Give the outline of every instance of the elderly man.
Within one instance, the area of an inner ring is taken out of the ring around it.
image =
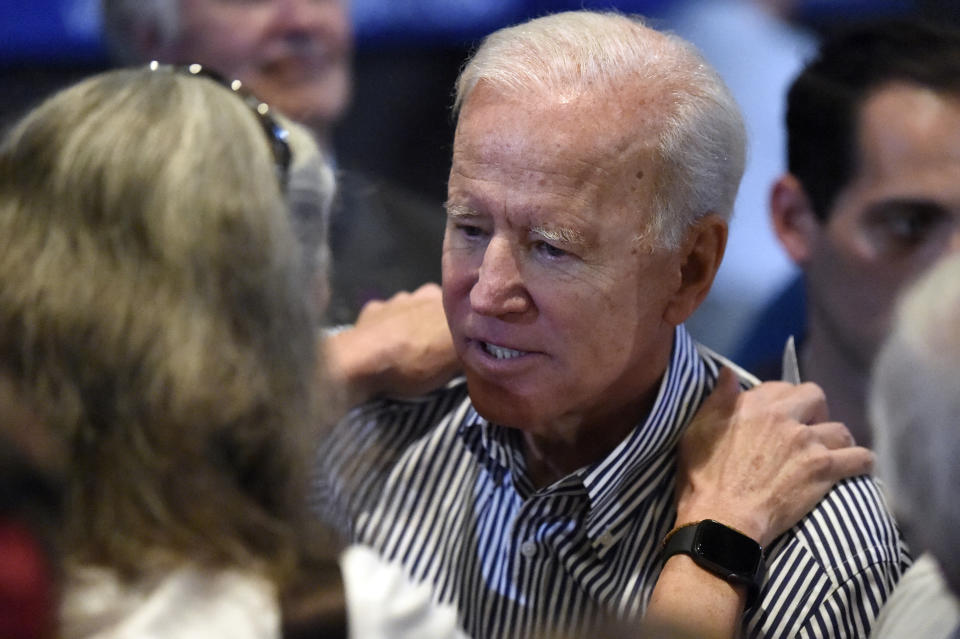
[[[791,331],[801,340],[800,361],[803,378],[821,385],[828,394],[832,413],[849,427],[859,443],[871,445],[866,403],[870,366],[886,334],[894,302],[901,289],[960,242],[960,31],[904,19],[855,26],[832,36],[794,82],[789,93],[787,120],[789,171],[773,184],[770,215],[785,252],[803,269],[804,279],[774,307],[777,317],[763,317],[754,334],[747,338],[743,359],[763,379],[780,379],[780,350]],[[762,344],[768,338],[774,352],[767,355]],[[805,291],[806,309],[800,299]]]
[[[960,432],[956,419],[960,406],[957,384],[960,357],[960,255],[952,255],[937,264],[906,292],[895,313],[892,330],[879,354],[873,372],[869,396],[870,417],[874,427],[879,469],[909,541],[927,552],[909,569],[879,618],[872,639],[886,639],[910,636],[937,639],[960,636],[960,553],[955,534],[960,520],[960,505],[956,493],[960,483]]]
[[[255,95],[294,119],[310,127],[321,146],[330,147],[333,128],[346,109],[351,93],[352,28],[348,18],[346,0],[263,0],[256,2],[209,0],[102,0],[106,36],[117,59],[128,65],[157,60],[176,64],[197,63],[209,66],[227,78],[241,80]],[[351,323],[366,301],[384,299],[400,290],[412,290],[425,283],[438,281],[443,222],[441,208],[395,186],[347,170],[338,177],[338,193],[331,220],[330,244],[333,258],[332,295],[327,314],[333,323]]]
[[[403,563],[412,578],[433,583],[438,599],[457,604],[465,630],[474,637],[527,637],[543,632],[582,632],[604,613],[630,618],[660,605],[663,581],[683,570],[697,570],[750,600],[741,625],[751,637],[864,636],[906,562],[897,531],[873,482],[863,477],[843,482],[792,530],[769,519],[771,504],[792,503],[794,483],[771,483],[761,474],[745,476],[733,495],[710,498],[726,467],[697,473],[700,446],[675,446],[700,403],[716,382],[725,360],[698,346],[681,325],[707,293],[723,254],[729,214],[743,168],[744,134],[739,112],[719,78],[686,43],[623,15],[570,12],[537,20],[490,35],[465,68],[458,83],[458,120],[450,178],[443,266],[443,305],[467,379],[416,401],[372,403],[353,412],[323,448],[316,498],[342,517],[352,537]],[[791,443],[823,433],[803,426],[770,438],[750,457],[730,460],[757,469]],[[845,455],[819,466],[827,476],[852,458]],[[691,590],[690,605],[712,613],[713,606]]]

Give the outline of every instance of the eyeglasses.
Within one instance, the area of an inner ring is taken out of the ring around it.
[[[277,178],[281,187],[281,191],[285,192],[289,176],[289,171],[292,160],[292,154],[288,141],[289,133],[287,129],[280,125],[271,113],[269,105],[259,99],[242,86],[241,80],[229,81],[218,73],[199,64],[193,64],[177,66],[173,65],[164,65],[156,61],[151,61],[147,67],[152,71],[167,69],[193,76],[208,78],[227,88],[240,97],[253,112],[265,133],[273,156]]]

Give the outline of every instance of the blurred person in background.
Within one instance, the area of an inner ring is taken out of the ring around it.
[[[443,221],[440,207],[426,206],[403,191],[347,171],[339,172],[328,237],[318,252],[323,274],[316,284],[323,288],[325,323],[359,323],[355,330],[339,331],[324,343],[333,373],[348,391],[348,404],[390,389],[395,394],[413,394],[435,387],[456,369],[452,345],[443,319],[438,286],[420,286],[438,280]],[[117,61],[136,64],[152,60],[209,65],[227,79],[238,79],[254,94],[310,128],[329,161],[331,132],[350,99],[352,38],[346,0],[270,0],[255,3],[220,0],[103,0],[104,29]],[[358,314],[368,301],[395,297],[390,304],[374,303],[358,319]],[[299,184],[309,196],[319,185]]]
[[[259,2],[236,2],[225,0],[102,0],[104,26],[108,44],[120,64],[140,64],[153,60],[178,64],[200,63],[229,78],[241,80],[255,95],[309,128],[330,159],[332,131],[349,103],[351,91],[352,28],[347,11],[347,0],[267,0]],[[352,323],[366,301],[384,299],[399,291],[412,290],[427,282],[438,282],[443,223],[440,204],[427,203],[403,189],[347,170],[338,174],[338,193],[331,220],[330,243],[335,267],[331,272],[332,295],[326,319],[334,323]]]
[[[880,350],[873,371],[869,395],[869,412],[874,431],[879,473],[909,543],[921,556],[906,573],[879,617],[871,639],[904,639],[910,637],[946,639],[960,636],[960,551],[955,534],[960,523],[960,464],[960,428],[956,422],[960,409],[960,255],[951,255],[935,266],[907,290],[897,306],[891,331]]]
[[[769,220],[768,209],[770,184],[786,169],[786,136],[783,125],[787,90],[792,80],[815,51],[816,37],[796,21],[801,0],[676,0],[664,15],[665,24],[697,47],[726,82],[743,112],[748,138],[747,160],[731,221],[731,230],[723,261],[708,297],[685,324],[697,339],[721,353],[730,354],[765,303],[796,271],[778,243]]]
[[[887,332],[893,303],[901,289],[945,253],[960,245],[960,76],[960,30],[903,19],[851,26],[824,42],[818,54],[793,83],[787,100],[788,171],[773,184],[770,202],[771,218],[782,246],[804,273],[759,319],[737,358],[764,380],[781,377],[781,353],[785,339],[791,332],[800,340],[799,361],[803,379],[815,382],[827,391],[832,417],[846,423],[858,442],[869,447],[871,439],[866,412],[866,396],[871,362]]]

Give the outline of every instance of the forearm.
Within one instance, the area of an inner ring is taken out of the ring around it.
[[[683,555],[674,555],[666,563],[655,586],[647,611],[647,618],[650,622],[679,630],[694,637],[709,639],[728,639],[736,637],[746,600],[746,587],[733,585],[698,566],[690,557]]]

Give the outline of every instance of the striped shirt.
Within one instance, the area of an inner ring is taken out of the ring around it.
[[[519,431],[489,423],[474,411],[462,380],[416,401],[381,400],[348,414],[325,445],[318,466],[315,505],[326,516],[339,521],[352,541],[371,545],[388,560],[401,562],[412,579],[432,584],[437,600],[457,606],[464,629],[476,639],[526,637],[559,631],[581,636],[605,613],[629,619],[643,614],[662,566],[659,544],[674,523],[675,446],[684,428],[716,381],[720,360],[694,342],[682,327],[677,328],[671,358],[650,414],[605,458],[537,491],[526,472]],[[766,577],[757,605],[743,617],[745,637],[868,637],[871,623],[909,560],[895,524],[874,481],[861,477],[843,481],[802,521],[768,548]]]

